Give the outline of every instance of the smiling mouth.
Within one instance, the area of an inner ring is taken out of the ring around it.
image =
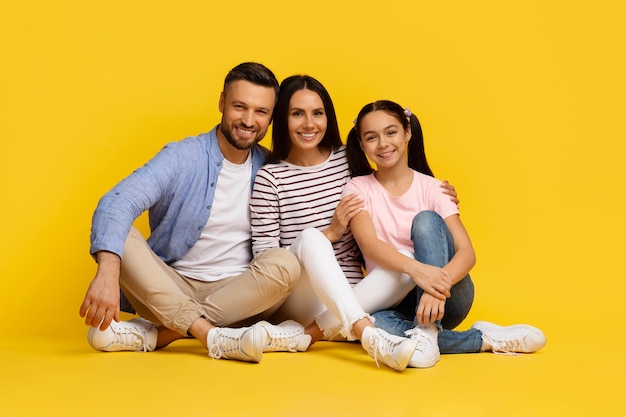
[[[307,140],[313,139],[317,134],[316,132],[312,133],[299,133],[299,135],[303,138]]]
[[[393,151],[389,151],[384,153],[378,154],[378,158],[379,157],[383,159],[389,158],[395,152]]]
[[[247,136],[254,134],[255,131],[254,130],[239,128],[241,127],[237,127],[236,129],[238,133],[242,135]]]

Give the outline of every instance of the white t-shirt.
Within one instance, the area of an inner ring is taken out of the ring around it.
[[[444,219],[459,212],[457,207],[443,191],[441,187],[441,181],[429,176],[414,171],[414,177],[410,187],[403,195],[394,198],[378,181],[373,174],[352,178],[343,191],[344,195],[355,193],[364,201],[364,208],[370,215],[378,237],[398,250],[407,250],[413,252],[413,244],[411,238],[411,228],[413,219],[419,212],[427,210],[434,211]],[[366,270],[371,271],[377,266],[369,259],[365,257]]]
[[[209,219],[195,245],[182,257],[171,265],[185,276],[203,281],[215,281],[227,277],[240,274],[247,269],[252,259],[251,242],[250,212],[249,207],[251,188],[251,176],[252,164],[249,157],[245,163],[240,165],[231,163],[225,159],[217,181],[215,194]]]

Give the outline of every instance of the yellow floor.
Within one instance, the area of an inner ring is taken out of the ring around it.
[[[621,329],[626,320],[626,277],[622,264],[626,226],[624,186],[626,182],[624,103],[626,95],[626,2],[617,0],[581,1],[325,1],[309,3],[280,0],[271,2],[247,1],[4,1],[0,10],[3,64],[0,68],[0,191],[0,278],[0,417],[41,416],[83,417],[238,416],[626,416],[623,378],[626,369]],[[463,219],[479,258],[472,273],[477,295],[465,328],[477,319],[507,324],[524,320],[545,330],[549,344],[537,354],[511,357],[488,354],[444,356],[433,369],[396,372],[376,366],[357,344],[319,343],[303,354],[269,353],[259,365],[212,360],[190,339],[153,353],[98,353],[89,348],[78,309],[97,267],[88,254],[90,219],[99,198],[122,178],[153,156],[165,143],[208,130],[219,121],[218,98],[228,69],[247,60],[264,62],[281,78],[298,73],[310,73],[325,84],[334,99],[343,138],[362,104],[386,97],[413,108],[424,124],[429,162],[441,180],[447,178],[459,189]]]
[[[444,355],[435,367],[428,369],[410,369],[400,374],[384,367],[378,368],[358,344],[324,342],[316,344],[306,353],[267,353],[260,364],[210,359],[194,340],[182,340],[161,351],[149,353],[104,353],[93,351],[86,342],[86,327],[72,324],[69,328],[37,337],[30,335],[4,339],[0,348],[0,362],[4,385],[0,393],[0,415],[7,417],[21,416],[379,416],[577,416],[622,415],[622,376],[625,368],[621,353],[599,343],[580,343],[591,335],[548,334],[548,345],[536,354],[512,356],[488,354]]]

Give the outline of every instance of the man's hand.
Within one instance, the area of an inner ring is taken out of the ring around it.
[[[79,312],[80,316],[85,318],[85,323],[90,326],[95,327],[99,326],[100,330],[105,330],[110,324],[112,320],[119,321],[120,307],[120,293],[119,280],[121,260],[117,255],[107,252],[98,252],[97,256],[98,268],[96,274],[89,287]]]
[[[446,194],[450,196],[451,201],[457,205],[458,208],[460,201],[457,196],[457,193],[454,186],[447,181],[449,180],[444,180],[441,186],[443,190],[444,194]]]

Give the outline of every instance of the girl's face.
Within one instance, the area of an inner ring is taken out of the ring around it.
[[[373,111],[364,116],[361,121],[360,128],[360,142],[362,148],[370,160],[376,164],[378,168],[395,166],[400,161],[405,161],[405,157],[406,145],[411,136],[410,130],[405,131],[400,122],[392,115],[385,111]]]
[[[305,150],[316,149],[326,133],[327,125],[327,118],[324,106],[321,98],[316,92],[309,90],[303,89],[295,92],[290,99],[288,118],[288,128],[292,146],[292,150]]]

